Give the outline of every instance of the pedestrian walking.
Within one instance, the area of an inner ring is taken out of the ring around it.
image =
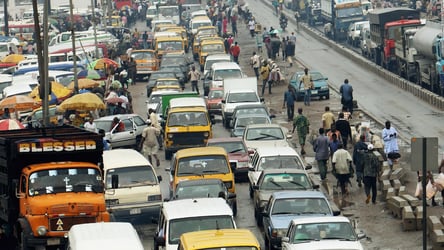
[[[330,111],[330,107],[328,106],[326,106],[324,110],[326,111],[322,114],[322,126],[327,133],[330,131],[331,127],[331,125],[335,123],[335,118],[334,114]]]
[[[131,78],[131,85],[136,85],[137,69],[137,64],[133,57],[129,57],[128,64],[128,76],[130,80]]]
[[[315,153],[315,159],[317,162],[321,179],[321,181],[325,181],[326,180],[327,168],[327,162],[329,158],[329,142],[328,137],[324,134],[325,132],[323,128],[319,128],[319,133],[318,137],[314,140],[313,145],[313,149]]]
[[[310,106],[311,95],[311,91],[314,87],[312,77],[308,72],[308,68],[305,68],[304,71],[304,75],[301,77],[299,85],[299,90],[302,83],[303,84],[305,93],[304,94],[304,105],[306,106]]]
[[[281,78],[280,70],[277,65],[277,64],[274,63],[270,71],[268,82],[269,86],[269,94],[273,94],[271,92],[271,86],[280,82]]]
[[[240,48],[239,46],[237,40],[231,48],[230,47],[231,54],[233,57],[233,61],[237,63],[238,65],[239,63]]]
[[[333,155],[337,150],[339,148],[339,144],[341,144],[341,142],[338,138],[337,134],[332,134],[331,138],[329,138],[329,144],[330,156],[330,160],[331,160]],[[328,138],[328,135],[327,136]]]
[[[347,108],[348,111],[352,114],[353,114],[353,87],[349,84],[349,80],[347,79],[345,79],[343,84],[340,86],[341,102],[342,105]]]
[[[256,35],[255,34],[256,23],[253,17],[248,21],[248,26],[250,33],[250,34],[252,38]]]
[[[339,113],[339,118],[335,123],[336,130],[337,130],[340,132],[342,141],[343,143],[344,149],[347,149],[348,141],[348,139],[352,140],[352,136],[350,124],[344,117],[344,115],[341,111],[341,113]]]
[[[254,53],[253,51],[253,55],[250,59],[250,63],[254,71],[258,81],[259,78],[259,72],[260,62],[260,58],[255,51]]]
[[[285,37],[282,38],[281,46],[283,61],[285,61],[287,56],[286,57],[287,43],[287,39],[286,41]]]
[[[158,144],[159,146],[159,150],[162,150],[163,148],[163,147],[162,128],[160,123],[158,119],[158,116],[155,110],[149,107],[148,114],[149,119],[154,127],[159,129],[160,130],[160,134],[157,137]]]
[[[369,144],[367,148],[368,149],[364,154],[364,163],[363,170],[364,180],[363,178],[365,192],[366,196],[366,203],[368,204],[371,198],[373,204],[377,203],[376,202],[377,194],[377,179],[379,175],[380,164],[377,156],[373,152],[374,147],[373,144]],[[371,190],[371,195],[369,194]]]
[[[382,138],[384,142],[384,152],[386,155],[389,166],[390,166],[391,169],[393,165],[393,160],[398,159],[400,155],[399,154],[399,149],[397,139],[397,132],[395,128],[391,126],[391,122],[390,121],[386,121],[385,123],[385,127],[382,131]]]
[[[310,123],[307,117],[303,115],[303,110],[302,108],[298,108],[298,114],[295,119],[294,117],[293,124],[293,128],[292,133],[294,133],[295,129],[297,129],[298,135],[299,143],[301,147],[301,155],[305,155],[306,152],[305,152],[304,148],[306,140],[306,137],[309,132],[309,129]]]
[[[264,59],[264,61],[260,70],[261,76],[263,80],[261,95],[262,96],[264,96],[264,93],[267,82],[269,86],[269,93],[271,93],[271,83],[268,82],[270,71],[270,68],[268,63]]]
[[[294,116],[294,109],[295,95],[292,87],[290,86],[292,85],[288,85],[288,89],[284,94],[283,109],[287,108],[287,121],[289,122],[293,120]]]
[[[366,152],[368,148],[368,146],[365,142],[365,135],[361,135],[359,141],[355,144],[352,157],[353,159],[353,164],[355,165],[356,179],[359,187],[363,186],[362,185],[363,178],[364,160],[364,155]]]
[[[188,74],[188,80],[189,78],[191,83],[192,89],[192,91],[196,91],[198,95],[199,94],[198,81],[200,78],[200,74],[196,69],[194,65],[193,65],[191,69]]]
[[[236,37],[238,32],[237,29],[237,14],[234,14],[231,18],[232,33],[234,37]]]
[[[340,186],[342,195],[343,197],[349,194],[348,185],[349,182],[350,184],[349,178],[350,178],[352,174],[351,170],[353,169],[352,166],[352,158],[348,151],[344,149],[343,145],[340,143],[337,150],[333,155],[332,160],[332,168],[333,173],[337,179]]]
[[[150,120],[148,120],[147,123],[148,126],[143,130],[142,134],[142,138],[140,142],[139,148],[143,149],[142,150],[143,155],[149,160],[152,165],[153,161],[152,157],[154,157],[156,161],[156,166],[159,167],[160,165],[160,161],[157,155],[158,149],[158,142],[157,137],[160,133],[159,129],[153,126]]]
[[[144,49],[148,49],[148,34],[146,30],[142,35],[143,45],[143,47]]]
[[[228,20],[227,16],[224,16],[222,22],[222,34],[223,32],[222,36],[223,35],[227,34]]]
[[[276,60],[276,57],[279,56],[279,51],[280,49],[281,43],[280,39],[275,35],[277,34],[271,33],[270,43],[271,47],[271,58],[274,60]]]

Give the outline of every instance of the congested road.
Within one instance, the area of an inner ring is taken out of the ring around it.
[[[407,140],[412,136],[438,136],[444,134],[440,126],[443,121],[442,111],[436,109],[421,101],[390,84],[382,78],[359,66],[352,63],[344,56],[304,32],[300,31],[297,35],[296,57],[304,66],[321,71],[329,77],[329,83],[333,89],[338,89],[345,78],[349,79],[354,89],[354,95],[358,102],[360,108],[364,110],[373,118],[380,122],[390,119],[402,135]],[[236,183],[236,189],[239,213],[236,218],[237,227],[250,229],[258,238],[262,246],[264,246],[261,229],[257,228],[253,213],[253,202],[248,196],[248,183]],[[404,236],[393,242],[380,240],[384,238],[384,234],[376,235],[371,228],[364,228],[371,239],[363,243],[370,249],[375,249],[379,247],[385,249],[416,249],[420,246],[420,242],[416,243],[408,242],[403,245],[398,245],[405,239],[410,239]],[[266,27],[279,25],[276,16],[270,14],[271,10],[261,1],[249,2],[249,7],[258,21]],[[146,83],[140,82],[130,88],[133,98],[134,111],[144,117],[146,113]],[[247,71],[249,57],[255,46],[254,41],[249,40],[243,23],[238,25],[242,33],[238,39],[243,51],[248,51],[241,58],[241,66]],[[164,178],[161,184],[164,199],[169,197],[168,183],[170,175],[164,170],[170,163],[164,160],[164,152],[160,150],[161,165],[156,172]],[[145,247],[152,250],[154,228],[150,225],[138,226]],[[229,132],[221,126],[220,120],[213,127],[214,137],[229,137]],[[280,110],[281,98],[266,98],[266,102],[271,109]],[[297,67],[283,69],[287,76],[296,71]],[[139,23],[135,26],[142,31],[146,30],[145,23]],[[296,31],[295,27],[290,21],[287,32]],[[284,118],[281,114],[275,122],[282,123]],[[338,105],[338,99],[330,101],[336,103],[331,105]],[[361,225],[371,224],[371,222],[365,222],[361,221]],[[325,105],[320,105],[318,109],[322,109]],[[387,217],[381,216],[381,220]],[[278,92],[276,96],[282,93]]]

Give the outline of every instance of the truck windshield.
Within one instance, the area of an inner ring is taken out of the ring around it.
[[[348,8],[338,9],[337,12],[337,17],[340,18],[344,18],[356,16],[362,16],[363,14],[362,8],[359,6],[360,7]]]
[[[129,167],[110,169],[106,172],[106,189],[112,189],[112,175],[118,175],[118,184],[117,188],[125,188],[139,186],[152,185],[157,184],[157,178],[154,173],[152,168],[149,166],[136,166],[132,167]]]
[[[101,174],[97,169],[91,168],[66,168],[64,169],[43,170],[32,173],[29,178],[29,195],[34,196],[59,193],[78,192],[88,192],[103,193],[103,186]]]
[[[205,230],[226,229],[234,229],[235,227],[234,223],[230,215],[222,215],[218,216],[198,217],[193,217],[173,220],[170,222],[169,231],[169,235],[168,239],[170,244],[178,244],[180,237],[183,233]]]

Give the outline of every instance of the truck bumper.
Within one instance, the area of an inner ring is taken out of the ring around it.
[[[128,222],[132,224],[152,224],[153,219],[157,220],[159,216],[161,205],[157,203],[157,205],[141,207],[124,207],[126,208],[111,207],[109,210],[110,215],[113,216],[116,221],[123,222]]]
[[[26,238],[26,245],[30,247],[37,246],[64,246],[68,243],[67,238],[61,237],[36,237],[32,236]]]

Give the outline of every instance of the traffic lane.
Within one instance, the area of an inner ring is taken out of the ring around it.
[[[391,84],[378,75],[374,74],[366,68],[353,63],[347,56],[336,52],[329,46],[310,36],[302,31],[298,31],[297,36],[296,57],[311,69],[315,69],[322,72],[329,78],[329,82],[332,87],[339,89],[345,78],[348,78],[354,89],[354,98],[358,101],[358,105],[363,108],[380,122],[385,122],[385,120],[391,120],[393,126],[397,128],[405,138],[409,139],[413,136],[419,137],[436,136],[444,132],[440,125],[444,120],[443,111],[433,107]],[[264,24],[270,24],[274,27],[278,23],[277,16],[270,15],[271,11],[262,1],[254,1],[254,4],[250,4],[249,8],[253,13],[257,20]],[[289,32],[295,30],[295,25],[290,22],[288,28]],[[441,150],[444,150],[444,142],[440,141],[439,144]],[[291,19],[293,15],[289,14],[288,10],[284,10]],[[353,56],[361,56],[355,52]]]

